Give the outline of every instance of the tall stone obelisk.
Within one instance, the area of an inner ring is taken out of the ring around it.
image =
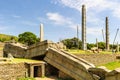
[[[40,41],[41,43],[44,39],[44,33],[43,28],[43,24],[40,24]]]
[[[82,48],[83,50],[87,50],[86,35],[86,10],[85,5],[82,5]]]
[[[79,48],[79,26],[77,24],[77,40],[78,38],[77,42],[78,50]]]
[[[107,16],[105,21],[106,25],[106,28],[105,26],[106,30],[106,42],[105,40],[106,44],[106,50],[109,51],[109,25],[108,18]]]

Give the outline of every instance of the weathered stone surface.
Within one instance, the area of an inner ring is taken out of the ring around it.
[[[60,70],[58,75],[60,75],[57,77],[64,79],[65,79],[76,80],[72,78],[68,75],[61,71]]]
[[[23,77],[25,77],[26,69],[25,65],[23,64],[25,63],[8,63],[10,64],[6,63],[0,63],[0,80],[16,80],[16,78]]]
[[[120,68],[119,68],[117,69],[116,69],[106,74],[105,79],[106,80],[120,80]]]
[[[98,75],[92,74],[94,79],[95,80],[100,80],[100,77]]]
[[[39,42],[30,46],[26,46],[26,47],[21,45],[18,43],[6,43],[4,47],[4,56],[6,56],[10,53],[15,57],[26,58],[30,58],[38,56],[45,55],[46,49],[50,47],[52,47],[58,49],[63,49],[65,46],[63,44],[59,43],[59,44],[51,42],[53,41],[44,40],[46,41]]]
[[[116,56],[120,56],[120,54],[101,54],[97,53],[99,54],[75,54],[76,56],[81,58],[94,64],[94,65],[98,65],[105,64],[107,63],[116,61]],[[86,53],[87,53],[87,52],[86,51]]]
[[[79,59],[76,57],[72,55],[61,51],[61,52],[58,50],[57,50],[50,48],[47,53],[44,60],[47,61],[47,62],[60,70],[65,73],[77,80],[85,80],[89,79],[90,80],[94,80],[93,76],[89,73],[87,69],[91,67],[95,67],[94,66],[84,61]]]
[[[37,72],[37,77],[43,77],[45,73],[45,69],[44,68],[45,62],[42,61],[38,62],[14,62],[10,61],[12,62],[7,61],[1,62],[0,63],[0,80],[17,80],[17,78],[26,77],[31,77],[30,73],[32,73],[33,76],[35,71]],[[32,67],[33,67],[33,72],[29,69]],[[36,71],[34,67],[37,66],[38,68]]]
[[[105,67],[101,66],[103,67],[95,68],[89,68],[89,72],[91,72],[91,73],[96,75],[100,77],[100,80],[104,80],[105,78],[105,74],[111,71],[109,70]]]
[[[40,42],[44,41],[44,35],[43,24],[40,24]]]
[[[100,80],[119,80],[120,78],[120,70],[118,69],[114,70],[110,72],[110,71],[103,67],[95,68],[96,67],[92,64],[86,61],[87,60],[94,63],[95,61],[95,64],[100,63],[98,64],[103,63],[101,64],[109,62],[116,60],[116,56],[119,56],[119,54],[89,54],[91,55],[85,54],[81,54],[85,56],[84,58],[80,56],[82,58],[79,58],[73,55],[61,50],[63,46],[61,47],[60,48],[60,44],[52,43],[54,42],[48,41],[47,40],[42,42],[41,42],[28,47],[24,47],[20,45],[17,43],[7,43],[4,48],[4,53],[8,55],[10,52],[14,57],[31,58],[38,56],[45,55],[46,53],[45,60],[45,61],[58,69],[64,73],[77,80],[99,80],[100,77]],[[12,80],[14,79],[8,76],[13,73],[12,70],[15,70],[12,68],[8,68],[10,71],[8,74],[4,75],[0,75],[0,79],[4,78],[5,76],[6,80]],[[2,67],[0,67],[0,72],[4,74],[7,72],[1,71],[7,68],[4,64]],[[16,69],[20,68],[18,67],[20,66],[16,67],[14,68]],[[21,75],[16,76],[19,77],[21,77]],[[26,74],[25,72],[23,73]],[[19,70],[18,72],[20,72]],[[22,75],[24,76],[26,75]],[[90,61],[91,60],[93,61]],[[27,70],[28,72],[28,69]]]
[[[27,50],[25,57],[26,58],[30,58],[42,55],[45,55],[46,49],[50,46],[48,45],[52,42],[51,41],[45,40],[45,41],[34,44],[28,47]]]
[[[22,45],[18,43],[6,43],[3,50],[4,52],[4,57],[8,57],[8,55],[10,52],[12,56],[13,55],[15,57],[19,57],[20,58],[25,56],[25,52],[27,48],[28,47],[25,47]]]
[[[86,37],[86,9],[85,5],[82,5],[82,48],[83,50],[87,50]]]

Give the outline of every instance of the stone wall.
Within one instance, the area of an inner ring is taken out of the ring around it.
[[[44,40],[46,41],[39,42],[30,46],[26,46],[19,43],[6,43],[4,47],[4,51],[3,49],[5,58],[9,52],[10,53],[15,57],[30,58],[38,56],[45,55],[46,49],[50,47],[52,47],[56,49],[63,49],[64,48],[65,50],[65,46],[61,43],[53,43],[52,41]]]
[[[95,74],[99,76],[101,78],[98,80],[120,80],[120,68],[116,69],[111,71],[107,69],[104,67],[101,67],[97,68],[91,68],[90,67],[89,72],[91,72],[91,74]]]
[[[120,56],[120,54],[101,54],[97,53],[99,54],[95,53],[97,54],[75,54],[77,57],[82,58],[94,64],[95,65],[99,65],[104,64],[115,61],[116,60],[116,56]]]
[[[8,54],[14,55],[12,56],[20,58],[24,57],[27,49],[27,47],[24,47],[22,44],[18,43],[6,43],[3,50],[4,53],[3,56],[6,57],[8,56]]]
[[[65,79],[70,80],[76,80],[74,79],[68,75],[61,71],[59,71],[58,77],[64,80],[67,80]]]
[[[27,50],[25,57],[26,58],[30,58],[43,55],[45,54],[46,50],[49,46],[47,45],[51,43],[51,41],[45,40],[46,41],[39,42],[28,47]]]
[[[77,80],[89,80],[87,79],[91,80],[95,80],[96,77],[89,73],[88,70],[89,68],[94,67],[95,67],[95,66],[88,62],[80,58],[78,58],[75,56],[66,52],[52,48],[49,48],[46,55],[44,59],[45,61],[58,69],[64,73],[68,75]],[[97,78],[96,80],[98,80]]]
[[[4,63],[0,62],[0,80],[16,80],[16,78],[25,77],[26,75],[26,69],[28,68],[26,68],[24,63]]]

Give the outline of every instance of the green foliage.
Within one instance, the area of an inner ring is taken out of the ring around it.
[[[103,42],[98,42],[98,47],[99,49],[103,49],[104,51],[105,47],[105,43]],[[87,47],[87,49],[92,49],[90,48],[96,47],[96,44],[89,44],[88,42]]]
[[[37,36],[31,32],[25,32],[21,34],[19,34],[18,39],[18,41],[24,44],[31,45],[37,42],[38,40]]]
[[[18,40],[19,39],[15,36],[8,35],[2,34],[0,34],[0,42],[11,41],[13,40],[17,42]]]
[[[105,43],[103,42],[98,42],[98,47],[99,49],[103,49],[104,51],[105,47]]]
[[[115,45],[111,44],[110,47],[110,49],[116,49],[117,47],[117,45]]]
[[[83,50],[73,49],[67,49],[67,52],[74,54],[92,54],[92,52],[87,51]]]
[[[91,50],[91,48],[95,47],[95,44],[91,44],[87,43],[87,49]]]
[[[104,66],[111,70],[113,70],[120,67],[120,61],[114,61],[116,62],[111,62],[106,64],[100,65],[103,66]]]
[[[32,78],[29,77],[25,78],[19,78],[16,80],[35,80],[35,78]]]
[[[63,45],[67,45],[65,46],[69,49],[78,49],[78,44],[79,46],[79,49],[81,49],[82,43],[78,38],[75,37],[70,39],[65,39],[61,41],[65,44]],[[79,44],[78,43],[79,41]]]

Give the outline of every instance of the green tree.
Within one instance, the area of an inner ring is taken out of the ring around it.
[[[99,49],[103,49],[104,51],[105,47],[105,43],[103,42],[98,42],[98,47]]]
[[[80,50],[81,48],[82,43],[81,42],[78,38],[74,37],[74,38],[69,39],[65,39],[61,41],[65,44],[63,45],[67,45],[65,46],[69,49],[78,49],[78,45]],[[79,45],[78,43],[79,41]]]
[[[36,35],[31,32],[25,32],[23,33],[18,35],[18,41],[24,44],[31,45],[35,43],[36,43],[38,38],[37,39]]]
[[[87,49],[92,50],[90,49],[96,46],[95,44],[91,44],[87,43]]]

